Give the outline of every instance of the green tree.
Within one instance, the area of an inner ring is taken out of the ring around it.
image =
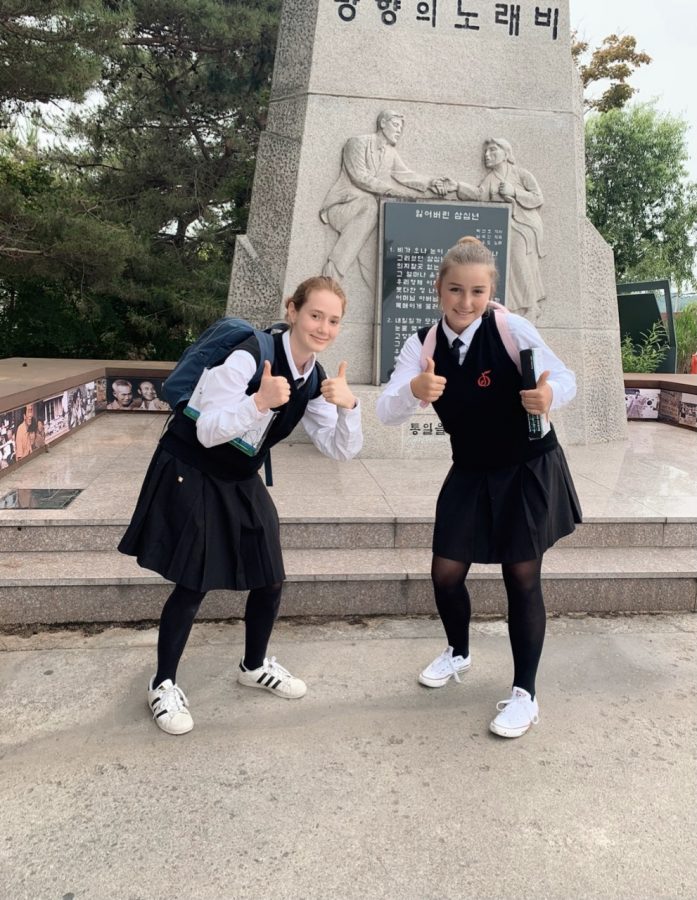
[[[586,126],[587,213],[593,223],[614,250],[617,279],[627,281],[669,278],[679,287],[696,284],[694,275],[697,229],[697,186],[688,180],[685,164],[688,158],[686,139],[687,124],[682,119],[658,112],[653,104],[644,104],[625,109],[615,109],[589,117]]]
[[[46,103],[59,99],[67,99],[77,102],[82,100],[86,91],[100,79],[102,54],[107,52],[125,21],[119,2],[107,3],[97,0],[28,0],[3,0],[0,6],[0,123],[6,124],[11,115],[25,111],[37,102]]]
[[[0,355],[96,356],[127,355],[131,343],[122,336],[124,329],[106,325],[114,317],[102,297],[120,277],[127,262],[143,252],[130,230],[94,217],[94,200],[81,189],[80,183],[47,161],[34,143],[23,144],[8,134],[0,140]]]
[[[70,308],[78,308],[94,339],[92,355],[174,358],[192,335],[224,309],[235,236],[245,229],[258,135],[265,122],[280,0],[131,0],[118,6],[129,23],[103,57],[97,100],[70,115],[61,144],[38,154],[41,170],[52,175],[51,189],[34,193],[31,210],[16,201],[0,212],[0,236],[5,246],[22,250],[26,283],[20,287],[19,256],[4,259],[4,272],[12,278],[4,304],[20,332],[27,318],[21,305],[34,302],[36,284],[52,289],[42,296],[55,296],[54,286],[61,284]],[[49,207],[54,190],[58,207],[46,218],[44,231],[31,227],[32,211]],[[66,259],[65,246],[55,234],[77,237],[71,246],[80,259]],[[23,168],[29,163],[15,152],[12,161]],[[67,209],[71,219],[58,220]],[[1,232],[9,224],[10,235]]]
[[[71,138],[86,148],[80,153],[63,154],[62,162],[74,167],[89,181],[102,217],[137,234],[146,251],[126,269],[116,296],[128,304],[129,322],[151,344],[154,355],[171,354],[225,308],[235,236],[246,228],[257,142],[266,117],[280,0],[258,0],[254,3],[231,0],[141,0],[132,4],[133,23],[120,52],[105,65],[102,104],[71,120]]]
[[[589,44],[579,39],[576,31],[572,32],[572,56],[578,67],[584,90],[599,82],[610,82],[599,98],[584,98],[586,108],[602,112],[624,107],[636,92],[635,88],[628,84],[628,80],[638,68],[651,62],[651,57],[643,51],[637,51],[635,38],[630,35],[621,36],[614,34],[605,37],[601,45],[594,50],[586,63]]]

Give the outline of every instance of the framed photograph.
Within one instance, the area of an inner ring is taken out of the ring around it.
[[[627,416],[628,419],[658,419],[659,413],[659,400],[661,392],[659,389],[639,388],[633,388],[627,387],[625,390],[625,400]]]
[[[117,378],[112,377],[107,379],[105,409],[124,412],[171,412],[169,405],[161,397],[163,378],[137,377],[129,377],[121,376]]]

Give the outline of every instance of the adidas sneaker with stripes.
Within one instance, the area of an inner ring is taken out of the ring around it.
[[[151,678],[147,692],[148,705],[153,715],[154,720],[160,729],[169,734],[178,735],[190,732],[193,727],[193,720],[189,711],[189,703],[183,691],[169,679],[164,680],[161,684],[154,686]]]
[[[246,669],[241,660],[239,668],[237,679],[241,685],[256,688],[264,689],[286,699],[298,699],[305,695],[307,688],[305,683],[300,679],[295,677],[272,657],[271,659],[264,659],[262,666],[252,670]]]

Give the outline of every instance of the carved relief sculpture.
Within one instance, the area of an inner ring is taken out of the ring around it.
[[[322,273],[341,280],[357,258],[363,279],[372,287],[375,274],[361,257],[361,253],[378,222],[380,197],[414,198],[413,191],[445,196],[446,179],[425,177],[410,170],[399,156],[395,148],[403,133],[404,115],[390,110],[383,110],[378,117],[376,133],[352,137],[344,144],[340,176],[327,194],[320,210],[320,218],[340,234],[324,265]]]
[[[540,312],[539,304],[546,296],[540,273],[540,260],[545,254],[543,247],[543,228],[540,210],[543,204],[543,196],[534,176],[526,170],[516,165],[511,144],[503,138],[490,138],[484,142],[484,163],[489,172],[477,187],[464,182],[446,181],[447,191],[455,191],[460,200],[475,200],[511,203],[512,208],[507,295],[506,306],[511,310],[535,322]]]

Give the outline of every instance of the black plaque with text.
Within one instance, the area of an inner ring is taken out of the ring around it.
[[[505,305],[510,207],[504,204],[439,201],[419,202],[386,200],[381,203],[382,275],[379,317],[379,357],[378,362],[379,384],[386,381],[405,340],[422,326],[437,321],[440,316],[434,284],[442,258],[458,239],[467,235],[477,237],[495,253],[499,278],[496,298]]]

